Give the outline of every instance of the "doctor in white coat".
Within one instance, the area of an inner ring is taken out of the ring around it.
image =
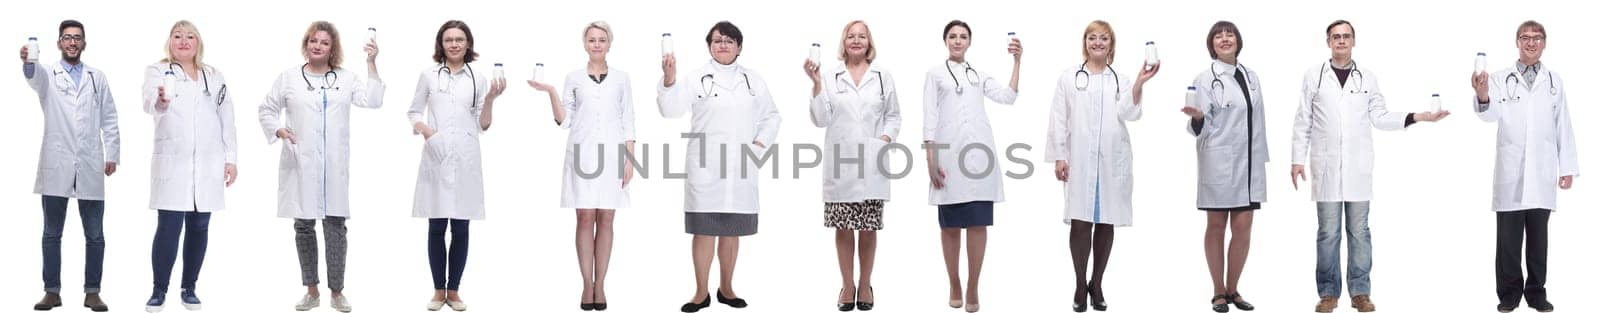
[[[693,235],[692,247],[697,285],[692,300],[679,308],[684,312],[696,312],[709,306],[708,277],[714,249],[719,257],[720,283],[716,297],[718,302],[737,308],[747,307],[748,303],[734,292],[732,282],[741,237],[756,234],[760,208],[758,182],[762,162],[756,161],[769,152],[778,132],[781,119],[764,79],[757,73],[736,63],[742,50],[744,37],[738,26],[723,20],[712,27],[704,39],[713,60],[698,69],[678,75],[675,55],[665,55],[662,61],[663,77],[657,87],[657,102],[663,118],[678,118],[692,113],[688,152],[684,202],[686,232]]]
[[[949,286],[949,306],[975,312],[979,310],[978,286],[987,244],[987,227],[993,225],[993,204],[1005,201],[1001,173],[998,168],[997,151],[992,129],[984,104],[985,97],[999,104],[1010,105],[1017,100],[1022,48],[1019,40],[1007,40],[1007,51],[1013,56],[1012,72],[1007,84],[974,68],[965,55],[970,47],[973,33],[968,23],[954,19],[944,27],[942,38],[948,53],[947,59],[929,69],[925,76],[923,100],[923,146],[926,151],[930,181],[928,192],[929,204],[937,206],[942,249]],[[963,229],[966,234],[969,280],[963,287],[959,274],[960,254]]]
[[[109,309],[99,296],[105,247],[103,228],[106,177],[116,172],[120,157],[120,138],[116,108],[105,73],[86,65],[80,60],[86,45],[83,23],[73,20],[67,20],[60,23],[57,45],[63,57],[58,64],[30,62],[27,47],[22,48],[23,73],[29,85],[38,95],[44,118],[44,128],[34,192],[41,195],[45,221],[43,236],[43,257],[45,297],[34,306],[34,310],[46,310],[63,305],[60,296],[61,244],[69,199],[77,198],[85,240],[85,306],[99,313]]]
[[[303,58],[308,62],[280,73],[259,107],[260,124],[269,144],[282,142],[279,164],[278,217],[292,219],[303,285],[308,291],[294,307],[299,311],[309,310],[320,305],[320,295],[318,291],[316,221],[322,220],[327,250],[329,288],[332,292],[331,307],[342,312],[351,311],[351,305],[343,294],[346,253],[348,247],[346,221],[350,216],[350,112],[353,107],[376,109],[382,106],[385,85],[376,73],[377,45],[369,40],[365,46],[368,79],[364,82],[352,72],[342,67],[343,51],[340,32],[328,21],[316,21],[307,29],[301,42]]]
[[[1527,21],[1518,26],[1516,39],[1520,56],[1514,67],[1491,73],[1473,73],[1474,109],[1483,121],[1498,124],[1492,207],[1497,216],[1496,267],[1498,306],[1500,312],[1511,312],[1525,299],[1529,306],[1540,312],[1551,312],[1555,308],[1548,300],[1545,288],[1549,237],[1549,218],[1557,204],[1557,188],[1569,189],[1579,172],[1577,152],[1563,78],[1540,61],[1548,39],[1543,25],[1535,21]],[[1527,279],[1523,275],[1522,266],[1524,253],[1526,258]]]
[[[1449,111],[1412,113],[1392,112],[1388,110],[1375,73],[1359,66],[1352,58],[1352,50],[1355,46],[1355,33],[1349,21],[1339,20],[1330,24],[1325,31],[1327,44],[1333,54],[1331,59],[1307,70],[1302,83],[1301,99],[1293,125],[1291,180],[1297,190],[1300,179],[1304,181],[1309,164],[1312,183],[1312,199],[1317,203],[1318,217],[1316,282],[1320,300],[1316,307],[1316,312],[1328,312],[1338,305],[1343,277],[1339,270],[1340,226],[1344,227],[1350,240],[1348,274],[1352,306],[1362,313],[1376,310],[1370,298],[1371,245],[1367,219],[1372,193],[1374,155],[1371,129],[1399,130],[1418,122],[1434,122],[1449,115]]]
[[[414,198],[413,217],[429,219],[428,252],[435,293],[426,306],[430,310],[437,310],[446,305],[457,311],[467,310],[458,293],[468,250],[470,220],[485,219],[482,157],[478,137],[491,126],[494,102],[506,88],[504,78],[491,78],[491,73],[476,72],[469,64],[477,59],[474,36],[465,22],[450,19],[441,26],[435,36],[433,60],[438,63],[420,74],[412,103],[407,113],[415,134],[420,134],[424,140]],[[444,234],[447,230],[452,234],[449,246],[445,245]]]
[[[155,129],[151,178],[150,208],[158,210],[158,224],[152,249],[154,290],[146,305],[147,311],[156,312],[163,308],[173,266],[179,253],[179,233],[183,233],[183,272],[180,295],[183,306],[190,310],[200,310],[201,303],[194,290],[205,254],[211,213],[224,209],[224,188],[234,183],[236,176],[237,145],[233,105],[224,76],[215,68],[203,63],[204,43],[195,25],[187,21],[179,21],[170,30],[166,47],[166,58],[145,68],[143,91],[144,111],[154,116]],[[175,79],[174,89],[170,90],[163,86],[164,79]]]
[[[1249,252],[1254,213],[1266,199],[1265,166],[1269,159],[1265,129],[1263,92],[1258,74],[1238,62],[1238,56],[1244,44],[1236,24],[1228,21],[1219,21],[1213,25],[1207,36],[1207,49],[1213,59],[1206,70],[1198,74],[1190,87],[1196,93],[1181,110],[1191,118],[1185,123],[1187,132],[1195,137],[1198,166],[1197,208],[1206,212],[1207,224],[1204,239],[1204,250],[1213,286],[1212,311],[1227,312],[1229,303],[1246,312],[1255,308],[1238,294],[1237,286]],[[1231,228],[1233,235],[1230,242],[1225,236]]]
[[[884,208],[890,196],[888,175],[878,166],[882,151],[899,134],[901,122],[897,91],[893,77],[887,70],[872,63],[876,58],[877,50],[869,28],[863,20],[848,22],[842,34],[836,59],[845,61],[826,73],[820,71],[821,65],[808,59],[804,64],[805,72],[812,82],[810,105],[811,120],[815,126],[825,128],[825,175],[823,181],[824,225],[833,229],[842,285],[836,306],[841,310],[848,311],[858,307],[865,312],[874,306],[871,281],[878,242],[877,231],[882,229]],[[854,269],[858,246],[860,255],[860,277],[858,285]]]
[[[635,141],[634,117],[631,78],[627,73],[610,67],[607,58],[613,38],[610,25],[602,20],[586,24],[581,40],[589,58],[585,69],[572,71],[566,75],[561,90],[547,83],[528,80],[530,86],[548,94],[555,124],[569,131],[561,174],[562,182],[561,207],[575,209],[577,226],[575,243],[583,286],[580,304],[582,310],[606,310],[607,304],[604,289],[613,243],[613,225],[616,209],[632,206],[627,187],[634,174],[633,166],[615,167],[623,158],[632,155]]]
[[[1086,27],[1082,40],[1082,54],[1086,62],[1060,73],[1052,103],[1046,145],[1046,160],[1054,161],[1056,178],[1065,183],[1065,222],[1070,225],[1070,248],[1076,276],[1073,310],[1081,312],[1090,304],[1099,312],[1107,309],[1101,286],[1114,239],[1116,226],[1132,226],[1132,148],[1126,122],[1138,120],[1142,114],[1142,92],[1144,84],[1159,71],[1160,65],[1148,66],[1141,62],[1136,81],[1117,73],[1111,66],[1115,60],[1116,38],[1114,31],[1108,22],[1095,20]],[[1095,267],[1091,279],[1088,270],[1091,253]]]

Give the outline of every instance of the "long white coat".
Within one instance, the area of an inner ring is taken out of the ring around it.
[[[930,183],[928,200],[931,205],[956,204],[977,201],[1003,202],[1005,198],[1002,181],[1004,171],[1000,168],[997,160],[1004,148],[995,146],[992,129],[984,104],[985,97],[999,104],[1011,105],[1017,100],[1017,92],[1007,84],[971,67],[970,63],[957,64],[947,60],[932,68],[926,73],[923,96],[923,141],[949,145],[947,149],[938,150],[937,157],[938,166],[946,172],[944,188],[936,189]],[[965,165],[968,172],[978,174],[988,167],[993,167],[989,174],[969,179],[957,165]],[[974,147],[961,159],[961,151],[970,145]],[[994,154],[985,153],[979,146],[985,147]],[[963,92],[957,91],[958,83]]]
[[[1494,180],[1493,211],[1516,211],[1530,209],[1555,209],[1558,177],[1579,174],[1577,151],[1562,78],[1547,67],[1543,68],[1530,85],[1517,74],[1516,67],[1490,74],[1488,84],[1490,102],[1485,110],[1477,113],[1483,121],[1498,123]]]
[[[657,103],[662,117],[678,118],[692,112],[690,132],[704,134],[704,139],[688,139],[686,164],[687,180],[685,184],[684,211],[691,213],[713,213],[758,214],[760,210],[758,179],[763,173],[756,162],[742,156],[747,148],[758,158],[773,146],[781,123],[781,117],[762,76],[737,64],[724,65],[712,61],[697,70],[680,73],[673,87],[664,87],[662,82],[657,83]],[[769,147],[763,149],[751,143],[760,142]]]
[[[1374,159],[1372,129],[1389,130],[1404,130],[1407,113],[1388,111],[1375,73],[1354,63],[1355,67],[1343,88],[1329,63],[1325,62],[1307,70],[1303,79],[1300,103],[1295,117],[1292,140],[1292,164],[1297,165],[1308,165],[1313,202],[1359,202],[1372,200]]]
[[[44,118],[44,132],[40,149],[38,170],[33,193],[42,195],[90,200],[105,200],[105,162],[120,163],[120,136],[116,108],[106,75],[97,69],[84,65],[79,83],[75,83],[65,70],[54,64],[36,63],[31,77],[25,76],[29,85],[38,95]]]
[[[210,66],[203,66],[198,77],[187,77],[179,66],[171,66],[167,63],[158,63],[146,67],[143,88],[143,111],[154,116],[155,131],[151,175],[150,208],[159,210],[212,212],[225,209],[224,191],[225,185],[224,169],[226,164],[237,164],[237,146],[233,102],[224,77],[221,72]],[[165,73],[171,69],[177,76],[176,89],[166,91],[172,99],[165,110],[157,110],[158,89],[164,82]]]
[[[1198,170],[1197,206],[1201,208],[1234,208],[1266,202],[1266,163],[1270,161],[1265,125],[1265,101],[1257,73],[1245,67],[1214,61],[1208,70],[1197,75],[1193,82],[1197,92],[1195,107],[1205,114],[1199,132],[1190,126],[1189,118],[1184,120],[1184,129],[1197,138],[1196,146]],[[1234,76],[1238,71],[1244,71],[1249,90],[1244,92]]]
[[[589,77],[586,70],[578,70],[568,73],[560,93],[566,120],[559,121],[559,126],[569,130],[563,164],[561,206],[565,208],[586,208],[613,209],[631,207],[631,202],[628,192],[622,185],[622,169],[617,161],[626,154],[625,142],[635,140],[633,99],[630,75],[622,71],[613,68],[608,70],[606,78],[598,83]],[[580,177],[579,169],[584,173],[598,175],[592,178]]]
[[[485,216],[483,177],[479,136],[483,131],[479,123],[479,118],[489,90],[489,73],[477,73],[468,65],[457,71],[446,74],[447,66],[440,64],[420,73],[412,104],[406,115],[411,123],[423,122],[437,131],[424,143],[414,195],[413,217],[482,220]]]
[[[867,200],[890,200],[889,178],[879,168],[880,151],[888,144],[881,137],[897,138],[901,124],[898,96],[893,76],[877,65],[871,65],[858,84],[842,63],[832,71],[820,73],[822,91],[810,100],[811,120],[815,126],[825,128],[823,201],[834,203],[855,203]],[[854,162],[837,162],[843,160]]]
[[[1078,75],[1084,68],[1080,65],[1062,72],[1059,76],[1049,119],[1046,155],[1048,161],[1066,160],[1068,165],[1068,180],[1063,188],[1066,201],[1063,222],[1069,223],[1073,220],[1120,226],[1132,226],[1132,194],[1133,188],[1131,140],[1126,125],[1127,121],[1137,121],[1142,115],[1142,107],[1134,102],[1131,91],[1133,86],[1129,77],[1120,75],[1109,68],[1102,72]],[[1087,87],[1082,90],[1078,89],[1078,79],[1087,80]]]
[[[278,216],[283,218],[318,219],[330,216],[350,218],[349,170],[351,157],[350,142],[350,112],[352,107],[376,109],[382,107],[385,84],[376,76],[364,82],[352,72],[344,69],[336,69],[333,75],[303,73],[300,66],[281,72],[259,107],[259,121],[268,143],[272,144],[280,141],[276,134],[278,129],[288,129],[296,136],[297,144],[283,142],[279,161]]]

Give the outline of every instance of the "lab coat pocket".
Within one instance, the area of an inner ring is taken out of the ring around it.
[[[1234,181],[1235,171],[1235,158],[1238,156],[1235,150],[1223,148],[1217,149],[1207,149],[1201,152],[1199,168],[1200,181],[1204,184],[1209,185],[1219,185],[1228,184]]]
[[[1518,179],[1522,178],[1521,172],[1523,168],[1520,163],[1506,164],[1509,157],[1516,156],[1521,156],[1526,157],[1520,147],[1512,145],[1500,145],[1497,149],[1497,157],[1495,169],[1494,181],[1495,185],[1516,183]],[[1521,158],[1511,158],[1512,161]]]

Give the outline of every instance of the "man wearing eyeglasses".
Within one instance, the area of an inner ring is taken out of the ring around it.
[[[1562,78],[1544,66],[1540,59],[1546,46],[1545,28],[1538,22],[1526,21],[1517,28],[1518,61],[1515,66],[1491,74],[1483,72],[1473,73],[1472,85],[1476,95],[1474,106],[1479,117],[1486,122],[1498,123],[1492,209],[1497,213],[1496,275],[1499,312],[1512,312],[1524,298],[1529,306],[1540,312],[1553,312],[1554,306],[1548,301],[1545,286],[1549,218],[1556,205],[1556,189],[1569,189],[1579,171],[1574,137]],[[1524,281],[1522,265],[1525,252],[1527,276]]]
[[[83,306],[97,312],[104,312],[109,309],[99,296],[105,247],[103,229],[105,177],[116,172],[120,151],[120,142],[116,110],[106,77],[103,73],[82,63],[81,55],[86,46],[83,23],[73,20],[67,20],[60,23],[58,45],[62,58],[58,64],[44,64],[29,62],[29,50],[26,46],[21,49],[22,71],[30,87],[38,94],[44,118],[44,131],[34,192],[42,196],[44,223],[42,246],[44,280],[46,295],[34,306],[34,310],[48,310],[61,306],[61,244],[69,199],[76,198],[86,243],[84,283],[85,298]]]
[[[1389,111],[1372,69],[1360,67],[1352,58],[1352,51],[1356,44],[1355,31],[1349,21],[1339,20],[1330,24],[1325,31],[1327,44],[1331,51],[1331,59],[1308,70],[1304,76],[1300,102],[1293,126],[1291,181],[1297,190],[1299,182],[1306,179],[1309,164],[1313,200],[1316,204],[1318,220],[1317,236],[1316,285],[1320,299],[1315,308],[1315,312],[1331,312],[1338,304],[1344,278],[1340,272],[1340,240],[1349,240],[1347,272],[1351,306],[1361,312],[1374,312],[1375,307],[1370,298],[1371,241],[1367,219],[1373,192],[1374,155],[1372,129],[1401,130],[1417,122],[1435,122],[1449,115],[1449,111],[1410,113]]]

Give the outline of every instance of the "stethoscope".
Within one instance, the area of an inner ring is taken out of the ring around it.
[[[700,98],[704,98],[705,94],[709,94],[713,97],[718,97],[721,95],[716,92],[718,85],[715,80],[714,74],[705,74],[700,79],[704,93],[697,96]],[[756,96],[751,85],[748,73],[740,73],[744,78],[744,83],[750,96]],[[726,88],[731,91],[734,88]],[[710,84],[706,84],[709,79]]]
[[[88,82],[91,84],[91,90],[92,96],[98,96],[99,92],[99,87],[96,80],[94,73],[85,69],[83,73],[89,76]],[[59,69],[55,69],[55,75],[58,76],[65,75],[69,75],[66,70]],[[63,88],[59,91],[64,95],[66,94],[71,90]]]
[[[886,100],[886,93],[885,84],[882,77],[882,72],[874,70],[872,71],[877,77],[877,81],[880,87],[879,91],[880,95],[880,100]],[[846,74],[848,72],[840,72],[835,75],[837,81],[842,79],[842,75]],[[958,93],[960,93],[959,88],[959,83],[958,86]]]
[[[1368,93],[1364,88],[1364,74],[1359,69],[1355,61],[1351,60],[1351,73],[1347,80],[1348,81],[1354,81],[1354,88],[1349,92],[1353,94],[1358,93]],[[1329,68],[1332,68],[1331,60],[1327,65],[1321,68],[1319,72],[1319,78],[1317,86],[1319,91],[1323,83],[1322,75],[1325,75]]]
[[[1516,71],[1508,74],[1505,80],[1507,86],[1506,91],[1506,97],[1501,100],[1504,101],[1518,102],[1521,100],[1521,96],[1516,93],[1514,88],[1522,86],[1522,80]],[[1553,96],[1558,95],[1557,83],[1553,79],[1553,74],[1546,73],[1547,79],[1551,81],[1550,94]],[[1533,82],[1529,82],[1530,86]]]
[[[472,106],[476,108],[479,90],[476,83],[475,72],[471,67],[469,63],[463,63],[464,66],[472,81],[473,91]],[[437,83],[439,86],[439,91],[448,91],[449,85],[445,83],[444,76],[449,73],[449,69],[447,65],[442,64],[436,74]]]
[[[198,71],[202,75],[204,91],[203,95],[207,97],[213,96],[212,92],[210,91],[208,74],[203,68]],[[219,106],[223,103],[226,98],[227,85],[225,83],[219,90],[218,94],[220,95],[216,100]],[[179,63],[169,63],[169,70],[173,73],[187,73],[181,70],[184,68]]]
[[[337,72],[331,69],[324,74],[323,86],[320,89],[326,90],[330,89],[338,91],[339,87],[337,86],[338,76]],[[312,91],[317,90],[313,86],[309,79],[306,69],[309,65],[309,62],[301,67],[301,71],[302,77],[305,82],[307,91]]]
[[[976,85],[981,76],[969,63],[963,63],[965,66],[964,73],[970,85]],[[959,82],[959,80],[954,73],[950,65],[952,62],[947,61],[945,64],[953,82],[956,86],[955,90],[958,95],[964,93],[964,88]],[[880,84],[882,83],[880,76]]]
[[[1217,72],[1215,64],[1213,64],[1210,69],[1214,78],[1211,83],[1212,90],[1210,91],[1213,102],[1224,107],[1228,106],[1222,99],[1222,95],[1224,95],[1225,85],[1221,79],[1221,73]],[[1247,76],[1249,74],[1242,65],[1237,65],[1236,71],[1240,71],[1245,72]],[[1251,95],[1247,92],[1243,95],[1248,98]],[[1249,87],[1253,90],[1255,86]],[[1248,81],[1248,76],[1246,80]]]
[[[1074,74],[1074,79],[1076,90],[1083,91],[1087,90],[1090,84],[1089,78],[1090,80],[1091,75],[1087,70],[1087,60],[1080,67],[1080,69]],[[1116,100],[1120,101],[1121,94],[1120,89],[1120,78],[1113,68],[1107,65],[1106,70],[1111,73],[1115,82],[1117,89],[1114,90]]]

